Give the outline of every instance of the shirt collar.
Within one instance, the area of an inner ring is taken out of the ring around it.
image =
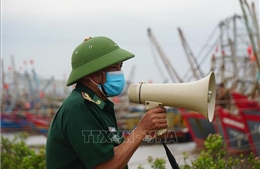
[[[76,87],[75,88],[76,91],[80,92],[82,96],[84,99],[94,103],[101,109],[105,109],[103,108],[107,105],[109,107],[113,107],[114,105],[113,101],[112,103],[109,99],[107,99],[104,101],[97,96],[94,92],[94,91],[90,89],[90,88],[85,85],[81,83],[77,83]]]

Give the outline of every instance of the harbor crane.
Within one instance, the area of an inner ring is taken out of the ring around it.
[[[122,90],[121,96],[126,95],[127,95],[127,91],[129,86],[132,82],[134,77],[136,67],[134,64],[133,67],[132,67],[128,78],[127,79],[126,84],[123,91]]]
[[[13,91],[14,95],[11,100],[11,104],[8,106],[6,111],[9,112],[10,112],[15,108],[19,95],[19,85],[18,80],[19,76],[17,71],[16,70],[15,64],[14,57],[12,54],[11,57],[12,70],[13,80],[14,78],[13,84],[11,84],[13,87]]]
[[[178,29],[179,35],[185,52],[186,54],[191,67],[193,75],[196,80],[198,80],[204,77],[204,75],[200,68],[200,67],[190,47],[186,40],[182,31],[179,27]]]
[[[161,48],[158,42],[152,32],[150,28],[147,29],[148,36],[153,44],[156,48],[158,53],[161,58],[161,59],[165,65],[167,71],[170,77],[173,82],[183,82],[183,81],[177,72],[171,64],[171,62],[170,62]]]
[[[257,77],[254,82],[254,85],[250,93],[253,99],[255,97],[258,90],[258,95],[260,95],[259,83],[260,69],[259,55],[260,53],[260,40],[259,25],[257,17],[254,3],[253,2],[250,9],[250,7],[246,0],[240,0],[240,3],[243,14],[243,16],[248,35],[249,38],[252,46],[253,52],[253,57],[255,61],[256,64],[257,74],[256,78]],[[247,12],[246,10],[247,8]]]

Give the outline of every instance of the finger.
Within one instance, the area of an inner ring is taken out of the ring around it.
[[[167,124],[167,120],[165,119],[157,119],[156,123],[161,124]]]
[[[157,128],[160,129],[164,129],[168,128],[168,124],[166,123],[167,124],[164,123],[162,124],[157,124]]]
[[[167,124],[167,120],[165,118],[163,119],[155,118],[157,119],[152,119],[150,122],[150,123],[155,125],[158,124]]]
[[[164,107],[160,107],[160,110],[157,110],[161,112],[159,113],[166,113],[167,112],[165,108]]]
[[[159,111],[156,111],[152,112],[146,114],[152,118],[165,118],[166,117],[166,113]]]
[[[164,113],[159,113],[161,114],[157,114],[152,117],[156,118],[161,119],[166,119],[166,114]]]
[[[166,109],[161,107],[159,107],[149,110],[153,113],[157,114],[161,113],[165,113],[166,111]]]

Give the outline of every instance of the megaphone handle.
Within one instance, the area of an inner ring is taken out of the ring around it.
[[[164,141],[161,140],[161,144],[162,143],[164,147],[169,161],[172,168],[173,169],[179,169],[179,166],[174,157],[164,142]],[[146,110],[150,110],[151,109],[159,106],[163,106],[163,104],[159,102],[150,101],[146,101],[145,104]],[[160,129],[162,130],[158,130],[156,133],[158,137],[159,136],[165,133],[166,131],[167,133],[167,129]]]
[[[159,106],[163,106],[164,105],[160,102],[149,101],[145,101],[145,106],[146,110],[151,110],[149,109],[155,108]],[[165,133],[166,131],[167,133],[167,129],[161,129],[157,131],[156,132],[157,136],[159,136]]]

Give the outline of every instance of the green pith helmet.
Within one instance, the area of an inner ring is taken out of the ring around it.
[[[67,82],[67,86],[70,86],[83,77],[90,74],[103,69],[116,63],[124,61],[133,57],[135,55],[125,50],[120,48],[114,41],[106,37],[100,37],[102,36],[98,37],[88,38],[83,42],[77,46],[73,52],[71,61],[72,69]]]

